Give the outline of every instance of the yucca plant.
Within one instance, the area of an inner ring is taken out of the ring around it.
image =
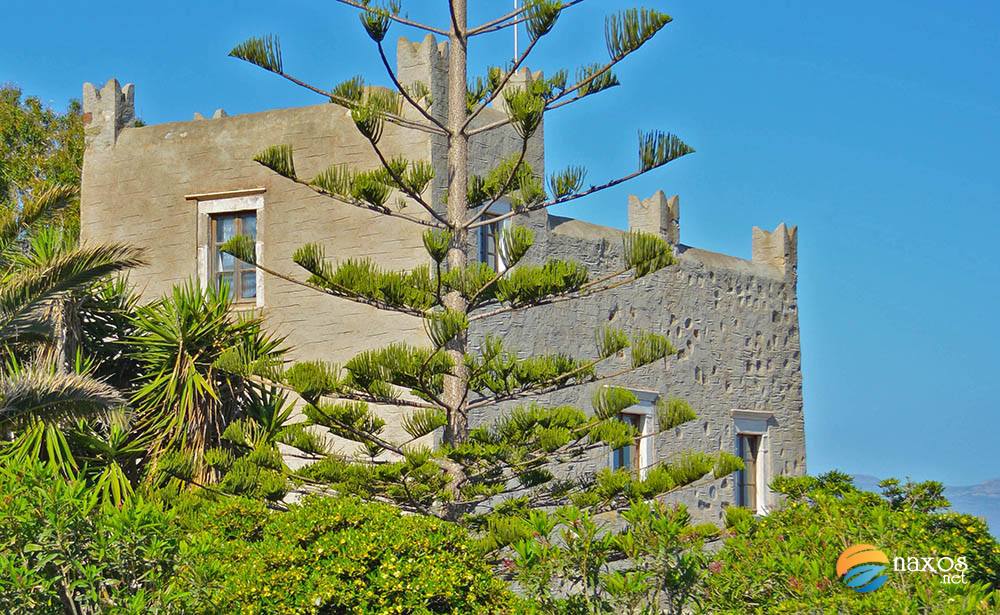
[[[151,454],[154,459],[166,451],[179,451],[190,458],[193,480],[200,483],[213,482],[218,476],[205,461],[205,451],[219,444],[228,425],[245,415],[252,399],[251,387],[257,386],[238,373],[266,372],[280,366],[282,353],[281,339],[264,334],[259,316],[233,314],[227,287],[199,288],[194,282],[174,287],[171,294],[156,302],[138,309],[134,322],[136,333],[130,338],[131,356],[139,364],[140,375],[132,402],[140,416],[141,428],[152,433]]]

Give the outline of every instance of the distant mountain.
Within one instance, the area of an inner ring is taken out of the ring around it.
[[[980,517],[985,520],[994,536],[1000,536],[1000,478],[969,486],[945,486],[944,496],[950,501],[954,511]],[[880,479],[869,475],[853,475],[854,483],[858,488],[869,491],[880,492],[878,485]]]

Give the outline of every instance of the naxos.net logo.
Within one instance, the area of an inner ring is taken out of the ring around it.
[[[889,578],[884,574],[889,562],[888,557],[874,545],[866,544],[857,544],[845,549],[838,558],[836,566],[836,573],[847,586],[860,593],[867,593],[879,589]]]

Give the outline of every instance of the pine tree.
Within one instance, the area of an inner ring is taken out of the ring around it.
[[[586,482],[559,481],[550,468],[553,462],[570,460],[596,448],[628,446],[640,434],[618,414],[638,401],[629,389],[598,384],[593,391],[593,414],[568,406],[548,407],[532,401],[496,417],[495,423],[469,428],[469,411],[591,383],[600,383],[676,354],[669,340],[660,333],[603,327],[596,334],[596,359],[554,354],[522,358],[497,337],[487,337],[478,349],[469,346],[469,324],[504,314],[608,292],[675,264],[675,248],[657,236],[631,231],[624,237],[624,261],[617,272],[595,278],[578,262],[556,259],[521,263],[535,240],[531,229],[511,223],[502,231],[502,254],[507,268],[501,272],[469,258],[470,235],[480,228],[587,196],[657,169],[694,150],[674,135],[659,131],[639,134],[637,170],[599,185],[585,186],[585,170],[575,166],[549,175],[547,183],[526,162],[527,143],[540,127],[544,114],[619,85],[613,68],[647,43],[672,20],[667,14],[652,9],[629,9],[606,18],[607,61],[578,68],[572,81],[567,71],[515,85],[512,79],[563,13],[583,0],[529,0],[520,8],[475,27],[467,25],[467,0],[450,0],[441,17],[450,25],[438,28],[406,18],[398,1],[337,0],[355,8],[388,73],[393,88],[369,86],[358,76],[325,91],[285,72],[279,40],[273,36],[252,38],[235,47],[230,54],[304,87],[346,109],[382,164],[375,172],[337,165],[310,179],[297,176],[291,144],[274,144],[261,151],[254,159],[275,172],[344,204],[404,219],[420,227],[430,264],[408,271],[388,271],[368,259],[329,260],[320,245],[302,245],[293,259],[309,276],[303,281],[256,262],[252,239],[237,236],[222,249],[270,274],[336,297],[423,319],[429,345],[420,348],[401,343],[359,354],[342,366],[304,361],[278,374],[271,372],[255,376],[275,381],[301,395],[308,422],[363,445],[368,457],[347,460],[331,454],[301,426],[287,431],[286,443],[323,458],[299,475],[343,490],[389,499],[410,510],[456,518],[485,502],[510,511],[523,506],[570,501],[589,507],[611,507],[679,488],[709,474],[719,477],[739,469],[741,461],[726,453],[688,453],[650,470],[645,478],[607,470]],[[401,84],[387,60],[383,42],[393,24],[425,31],[448,38],[447,116],[437,119],[426,83]],[[379,144],[385,122],[447,138],[447,198],[443,204],[426,198],[435,171],[426,161],[386,156]],[[470,80],[467,58],[470,46],[478,37],[520,25],[528,31],[529,43],[513,62]],[[470,173],[469,138],[510,125],[522,141],[520,152],[481,176]],[[403,426],[412,440],[395,443],[383,435],[385,423],[368,404],[391,404],[409,409]],[[656,410],[659,434],[695,418],[694,410],[680,399],[662,400]],[[414,216],[388,204],[393,191],[422,207],[422,215]],[[499,100],[508,117],[499,122],[475,122],[484,109]],[[434,450],[412,445],[413,440],[443,429],[442,445]],[[486,220],[489,209],[503,199],[511,204],[510,212]],[[605,365],[625,361],[623,369],[607,371]],[[518,499],[504,500],[513,491],[530,494]],[[404,115],[406,106],[415,110],[418,120]],[[504,534],[501,524],[491,528],[495,537]]]

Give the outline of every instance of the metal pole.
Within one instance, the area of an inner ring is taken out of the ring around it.
[[[518,38],[518,34],[519,26],[516,22],[513,27],[514,29],[514,51],[513,58],[516,63],[519,53]],[[514,0],[513,5],[516,12],[519,8],[520,0]]]

